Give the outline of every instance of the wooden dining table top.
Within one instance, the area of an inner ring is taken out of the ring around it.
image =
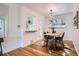
[[[58,36],[62,34],[64,32],[57,32],[55,33],[47,33],[44,35],[56,36]]]

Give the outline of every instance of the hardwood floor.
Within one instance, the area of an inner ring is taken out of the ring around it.
[[[62,52],[54,51],[51,53],[49,53],[48,49],[44,47],[42,47],[42,40],[41,40],[39,41],[38,41],[31,45],[27,46],[23,48],[19,48],[10,52],[8,52],[8,55],[13,56],[65,56],[63,55],[68,56],[77,56],[77,54],[73,44],[72,41],[65,40],[64,42],[66,47],[70,48],[69,49],[65,49],[65,52],[61,51]]]

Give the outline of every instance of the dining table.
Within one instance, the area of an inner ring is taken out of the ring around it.
[[[56,32],[54,33],[50,32],[45,34],[46,35],[57,36],[61,35],[63,32]]]
[[[52,39],[56,40],[55,37],[58,37],[62,35],[64,33],[62,32],[56,32],[54,33],[51,32],[44,34],[53,38],[48,39],[50,38],[47,38],[47,42],[45,43],[47,43],[47,47],[48,47],[48,43],[50,39],[54,40]],[[55,43],[56,43],[56,42],[55,41]]]

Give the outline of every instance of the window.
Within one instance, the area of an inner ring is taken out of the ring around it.
[[[0,37],[3,37],[5,33],[5,25],[4,27],[5,24],[4,17],[0,16]]]

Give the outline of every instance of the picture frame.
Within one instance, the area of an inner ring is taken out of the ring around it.
[[[27,16],[26,21],[26,25],[25,23],[26,27],[26,32],[35,32],[36,31],[35,24],[35,17],[33,16]]]
[[[56,18],[58,19],[54,19],[50,21],[50,27],[53,28],[65,28],[66,27],[66,23],[64,18]]]
[[[79,11],[76,11],[76,14],[74,18],[73,19],[73,24],[77,30],[78,28],[79,30]]]

